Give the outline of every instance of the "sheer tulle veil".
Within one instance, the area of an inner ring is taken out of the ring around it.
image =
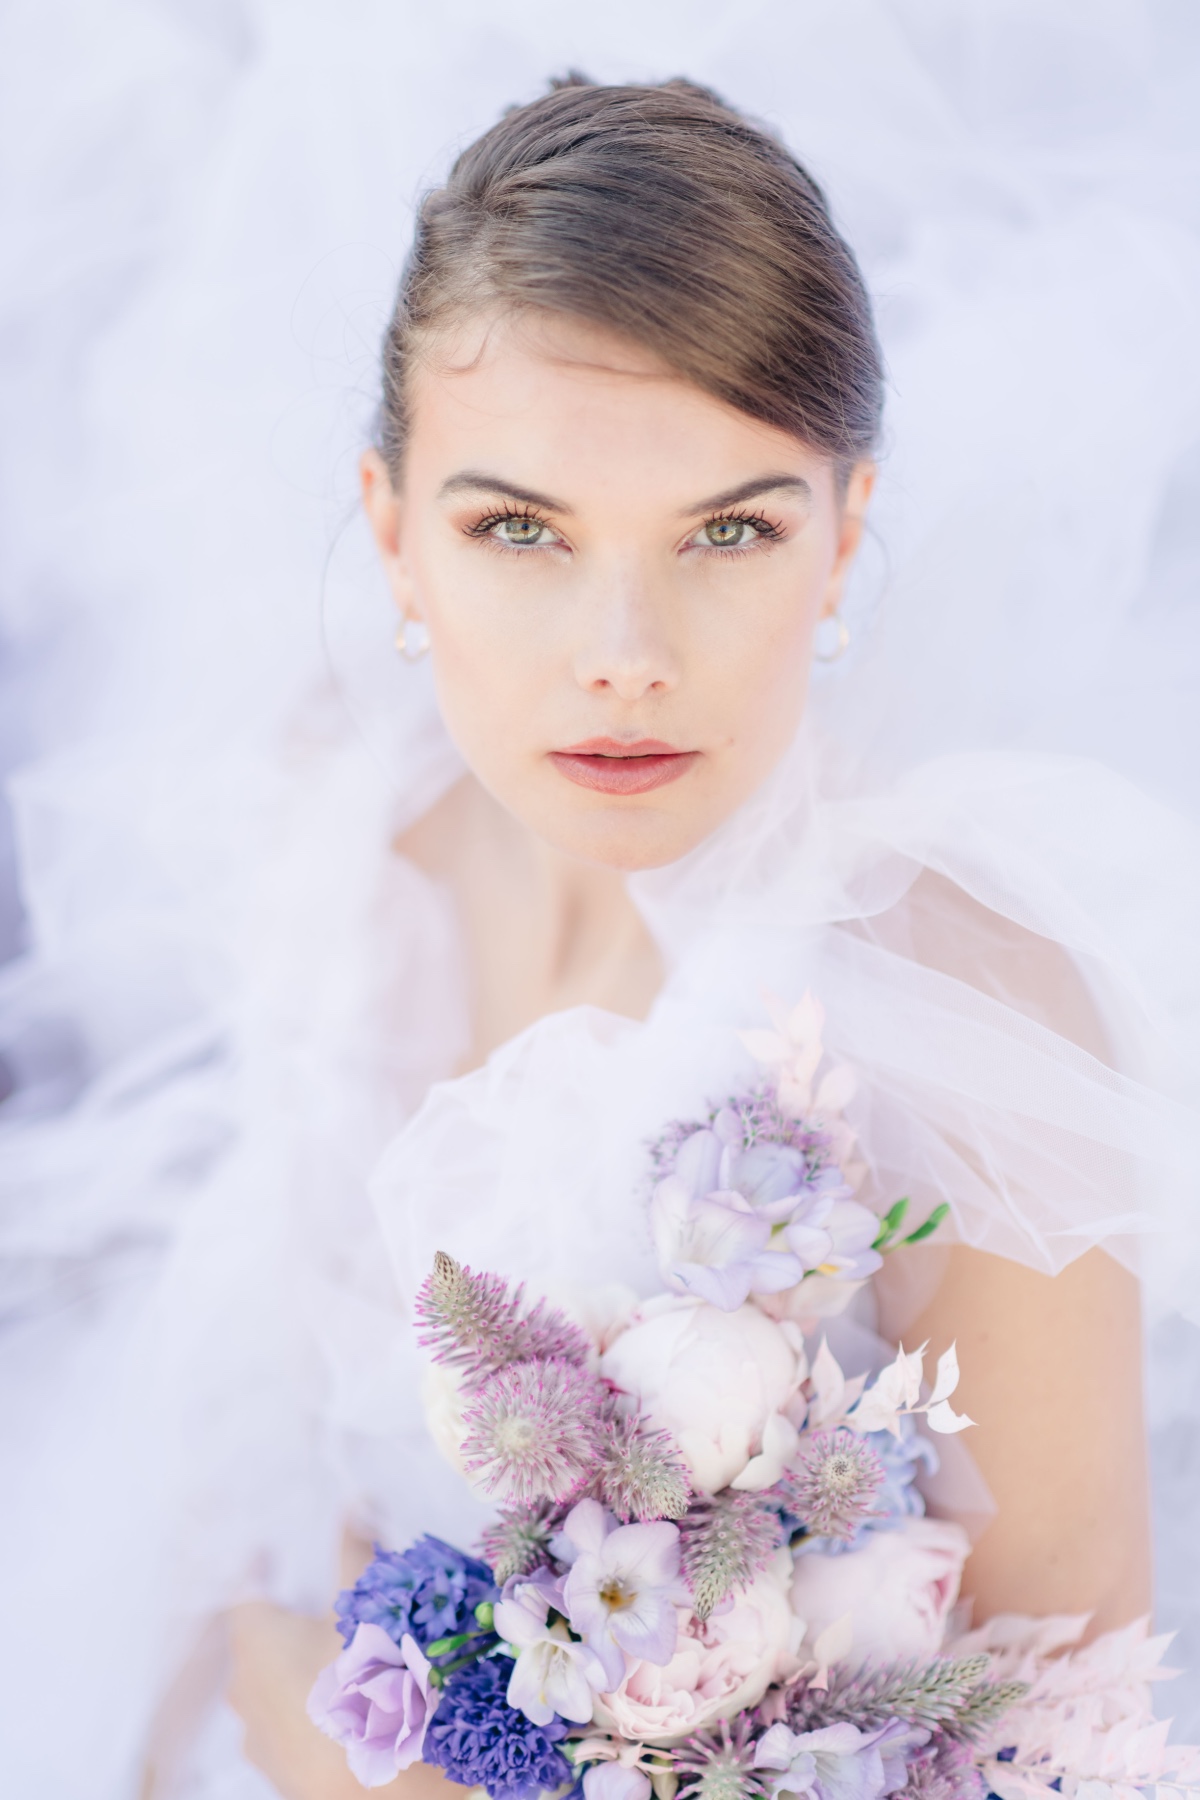
[[[572,1178],[580,1117],[553,1095],[582,1089],[630,1123],[577,1205],[636,1191],[634,1152],[659,1119],[701,1096],[720,1039],[761,986],[813,986],[828,1007],[830,1044],[857,1065],[876,1174],[954,1201],[961,1236],[1050,1271],[1102,1241],[1147,1277],[1166,1623],[1200,1612],[1200,1569],[1182,1517],[1199,1361],[1182,1316],[1200,1319],[1200,981],[1199,690],[1200,310],[1200,31],[1190,6],[918,0],[584,7],[378,4],[111,4],[101,11],[61,4],[10,20],[8,155],[27,170],[7,235],[16,250],[0,347],[15,397],[2,428],[4,736],[26,924],[24,949],[0,971],[4,1062],[3,1307],[16,1602],[36,1641],[58,1547],[83,1545],[95,1573],[70,1604],[81,1645],[119,1647],[78,1715],[96,1728],[95,1795],[130,1793],[167,1632],[249,1587],[317,1606],[342,1500],[388,1487],[420,1460],[395,1342],[396,1276],[374,1255],[367,1175],[430,1083],[453,1068],[464,1024],[450,921],[430,886],[381,850],[459,771],[425,670],[394,658],[390,606],[353,507],[355,454],[371,428],[375,356],[416,196],[500,109],[570,65],[603,80],[691,75],[778,127],[825,186],[875,295],[890,384],[878,503],[846,609],[852,648],[818,676],[802,737],[759,795],[684,863],[633,882],[673,973],[644,1034],[601,1017],[551,1021],[468,1082],[441,1087],[374,1177],[375,1204],[404,1294],[430,1248],[421,1208],[440,1187],[497,1262],[541,1255],[462,1199],[473,1180],[502,1193]],[[893,925],[919,887],[931,931],[1013,930],[1066,952],[1104,1029],[1101,1055],[1061,1034],[1020,986],[977,988],[915,956]],[[79,1764],[50,1729],[54,1698],[17,1654],[5,1671],[41,1793],[71,1795]],[[170,1566],[176,1624],[156,1622],[150,1573]],[[516,1125],[537,1102],[536,1167]]]

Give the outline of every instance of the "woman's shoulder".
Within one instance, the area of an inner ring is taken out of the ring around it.
[[[844,928],[896,955],[973,989],[1076,1046],[1099,1061],[1112,1066],[1115,1047],[1081,959],[1061,941],[1039,933],[1001,910],[988,906],[948,876],[926,866],[896,903],[874,918],[851,921]]]

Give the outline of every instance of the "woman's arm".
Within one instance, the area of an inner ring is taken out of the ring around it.
[[[343,1647],[335,1626],[265,1602],[250,1602],[235,1608],[228,1614],[232,1668],[227,1697],[245,1724],[244,1750],[248,1759],[270,1779],[283,1800],[361,1800],[364,1790],[347,1766],[344,1750],[318,1731],[306,1717],[305,1701],[318,1673]],[[464,1791],[446,1780],[437,1769],[419,1763],[374,1792],[401,1800],[445,1800]]]
[[[978,1423],[964,1439],[999,1509],[968,1560],[962,1590],[975,1600],[975,1623],[1001,1612],[1093,1612],[1093,1634],[1148,1613],[1152,1600],[1147,1461],[1143,1409],[1140,1306],[1137,1281],[1101,1250],[1091,1250],[1053,1279],[996,1256],[957,1246],[942,1254],[943,1273],[933,1296],[914,1317],[902,1295],[923,1273],[914,1264],[927,1247],[899,1251],[879,1288],[882,1333],[913,1348],[927,1338],[935,1354],[957,1339],[963,1379],[953,1401]]]

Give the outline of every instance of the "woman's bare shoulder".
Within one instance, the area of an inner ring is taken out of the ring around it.
[[[1064,944],[1042,935],[1001,912],[987,906],[948,877],[926,868],[894,907],[857,927],[860,934],[885,948],[968,985],[1024,1015],[1111,1066],[1112,1047],[1098,1007],[1080,964]]]

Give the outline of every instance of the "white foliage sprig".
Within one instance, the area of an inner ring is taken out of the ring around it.
[[[809,1427],[843,1425],[862,1433],[885,1430],[899,1437],[901,1417],[923,1415],[930,1429],[942,1435],[954,1434],[975,1423],[966,1413],[956,1413],[948,1402],[959,1382],[959,1367],[954,1343],[939,1357],[932,1392],[924,1403],[920,1397],[926,1343],[908,1353],[901,1346],[894,1361],[885,1368],[868,1388],[863,1377],[846,1378],[823,1337],[810,1374]]]

